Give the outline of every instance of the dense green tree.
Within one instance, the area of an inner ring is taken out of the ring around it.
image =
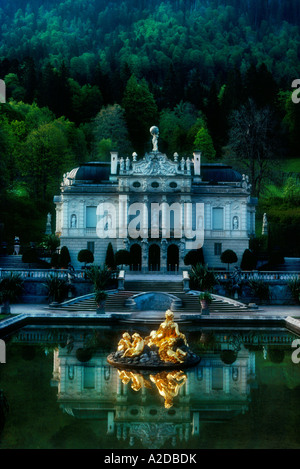
[[[199,126],[201,125],[198,119],[198,114],[194,106],[187,102],[181,102],[175,106],[173,110],[168,109],[163,109],[160,114],[159,123],[160,134],[162,149],[172,154],[175,152],[182,153],[191,153],[193,149],[193,130],[197,131]],[[197,130],[193,129],[196,125]]]
[[[128,81],[125,90],[122,102],[122,106],[125,110],[125,117],[131,142],[135,150],[141,155],[145,149],[145,142],[150,142],[150,137],[149,130],[151,126],[157,124],[158,114],[157,106],[153,96],[149,89],[147,82],[144,79],[139,81],[133,74]]]
[[[132,152],[132,147],[129,138],[125,117],[125,111],[120,105],[116,104],[112,105],[109,105],[101,109],[96,116],[93,123],[96,154],[100,149],[98,144],[102,142],[101,149],[106,146],[113,150],[118,151],[124,154]],[[110,143],[107,141],[110,140]]]
[[[272,131],[275,126],[275,121],[272,113],[269,108],[258,109],[253,101],[249,100],[247,104],[243,105],[240,109],[232,113],[229,143],[229,149],[235,154],[236,158],[249,172],[250,182],[252,185],[253,192],[256,196],[260,195],[262,184],[268,174],[273,163],[272,159],[274,154],[275,137]]]
[[[278,101],[280,109],[282,110],[283,116],[282,122],[284,127],[286,130],[289,154],[295,157],[299,157],[300,145],[300,137],[299,133],[300,119],[300,103],[295,103],[292,98],[294,93],[289,91],[283,92],[283,91],[279,93]],[[299,92],[295,97],[297,98],[299,96]]]
[[[17,163],[23,176],[28,183],[33,194],[36,198],[40,197],[45,200],[48,194],[50,185],[53,189],[58,184],[58,176],[60,179],[62,170],[73,166],[70,162],[67,139],[60,127],[54,122],[43,124],[36,129],[31,131],[28,135],[24,143],[23,152],[23,158]]]
[[[75,80],[69,79],[68,81],[70,89],[71,99],[71,108],[68,114],[71,120],[78,124],[87,122],[94,118],[97,113],[101,107],[103,102],[102,94],[97,86],[91,86],[90,84],[86,84],[81,87]]]
[[[194,143],[195,148],[201,150],[201,152],[203,156],[205,161],[213,161],[216,155],[216,151],[215,151],[212,139],[208,131],[205,127],[201,127],[197,133],[195,138]]]

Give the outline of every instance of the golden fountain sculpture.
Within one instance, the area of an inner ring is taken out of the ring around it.
[[[150,389],[152,389],[151,381],[155,384],[157,389],[159,393],[164,399],[164,404],[165,408],[169,408],[173,406],[173,400],[178,394],[181,387],[185,384],[187,380],[187,376],[184,372],[179,370],[167,371],[163,371],[156,374],[150,374],[149,379],[144,376],[140,373],[124,370],[118,370],[119,377],[125,385],[132,381],[131,388],[135,391],[139,391],[143,387]]]
[[[151,331],[149,336],[142,338],[139,333],[134,333],[131,337],[128,332],[124,332],[118,344],[117,351],[109,355],[107,359],[110,364],[121,368],[137,369],[135,368],[154,369],[160,368],[165,369],[192,366],[200,362],[200,358],[192,352],[189,348],[185,335],[179,331],[178,324],[174,322],[174,313],[168,309],[165,314],[165,321],[161,323],[157,331]]]

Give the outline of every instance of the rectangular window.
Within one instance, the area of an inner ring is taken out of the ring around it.
[[[224,225],[223,220],[223,208],[213,208],[212,213],[212,229],[215,230],[223,230]]]
[[[96,216],[96,206],[87,206],[86,209],[86,228],[96,228],[96,221],[97,223]]]
[[[95,388],[95,367],[85,367],[83,368],[84,372],[84,388],[87,389],[91,389]]]
[[[222,243],[214,243],[214,253],[216,256],[220,256],[222,253]]]
[[[94,250],[95,244],[94,242],[87,242],[87,249],[90,250],[94,255]]]
[[[219,367],[215,367],[217,368],[212,368],[212,390],[223,390],[223,368]]]

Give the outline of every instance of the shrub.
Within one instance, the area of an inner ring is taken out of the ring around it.
[[[194,266],[198,264],[198,263],[204,265],[204,260],[203,249],[201,248],[199,249],[191,250],[185,255],[184,260],[184,264],[186,265],[190,265]]]
[[[300,303],[300,280],[298,279],[293,279],[288,282],[288,287],[294,300],[298,303]]]
[[[22,294],[23,290],[23,282],[19,274],[11,274],[11,275],[0,280],[0,301],[1,303],[8,302],[13,302],[17,300]]]
[[[278,364],[283,362],[285,356],[285,352],[283,349],[275,348],[274,349],[271,345],[268,350],[268,357],[271,362],[274,363]]]
[[[196,266],[192,267],[190,274],[191,288],[203,291],[212,291],[217,282],[217,280],[213,271],[208,270],[208,267],[201,264],[197,264]]]
[[[57,249],[60,245],[60,241],[59,237],[54,234],[49,234],[51,235],[46,235],[42,243],[41,242],[41,247],[42,247],[51,254],[53,254]]]
[[[107,296],[107,293],[105,291],[99,290],[95,292],[95,301],[98,305],[99,304],[103,301],[106,300]]]
[[[68,248],[65,246],[64,245],[61,249],[60,256],[60,267],[64,268],[66,269],[71,261],[71,260]]]
[[[78,348],[76,351],[76,357],[78,360],[79,361],[84,363],[89,361],[92,357],[93,353],[92,350],[91,350],[87,348]]]
[[[248,282],[253,295],[261,300],[265,300],[266,301],[270,299],[270,292],[269,285],[263,281],[261,280],[249,280]]]
[[[120,250],[116,252],[115,257],[115,263],[117,266],[120,265],[129,265],[131,261],[130,254],[130,252],[126,250]]]
[[[207,303],[211,303],[212,299],[212,297],[209,292],[206,291],[206,292],[201,293],[199,296],[199,301],[206,301]]]
[[[115,258],[113,248],[111,243],[109,243],[107,247],[105,262],[105,264],[108,268],[113,269],[115,269]]]
[[[94,262],[94,256],[92,252],[88,249],[84,249],[80,251],[79,250],[78,256],[77,258],[79,262],[84,263],[86,267],[87,262],[88,263],[90,263]]]
[[[44,284],[48,291],[48,297],[50,301],[54,301],[59,303],[63,301],[67,296],[69,288],[69,286],[67,280],[58,277],[54,275],[52,275],[47,279],[45,284]]]
[[[230,365],[234,363],[236,361],[237,357],[237,352],[232,350],[222,350],[220,356],[220,357],[224,364]]]
[[[39,261],[38,255],[35,249],[34,248],[30,248],[25,251],[22,256],[22,262],[25,263],[35,263]]]
[[[250,249],[246,249],[243,254],[242,260],[241,262],[241,266],[240,266],[242,270],[250,271],[255,269],[257,264],[257,259],[254,253]]]
[[[51,263],[50,261],[51,267],[52,267],[56,269],[58,269],[60,264],[60,257],[58,253],[53,253],[51,257]]]
[[[96,265],[92,265],[87,272],[87,278],[92,282],[94,287],[94,291],[100,291],[105,289],[111,278],[112,274],[110,270],[105,265],[102,267]]]
[[[226,263],[228,266],[228,271],[229,269],[229,264],[236,263],[238,260],[236,253],[232,250],[228,249],[221,253],[220,259],[222,263]]]

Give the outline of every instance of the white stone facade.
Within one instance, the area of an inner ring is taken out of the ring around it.
[[[89,248],[94,254],[94,263],[103,264],[105,259],[107,247],[111,241],[114,251],[126,249],[131,251],[132,257],[131,269],[146,272],[154,270],[165,273],[169,271],[181,271],[185,268],[183,259],[186,253],[189,239],[184,231],[180,233],[176,230],[178,218],[173,217],[170,223],[170,232],[164,229],[165,219],[171,216],[167,209],[174,204],[180,209],[179,216],[184,227],[184,220],[189,219],[195,231],[200,224],[204,229],[204,239],[203,250],[205,263],[214,268],[227,268],[220,260],[220,253],[227,249],[232,249],[237,255],[239,265],[244,251],[249,247],[249,237],[255,233],[255,210],[256,200],[251,197],[247,176],[241,175],[228,166],[222,165],[201,165],[201,152],[195,152],[191,158],[180,158],[176,153],[172,160],[158,151],[152,151],[139,160],[135,154],[130,158],[119,157],[118,153],[112,151],[110,163],[87,163],[65,175],[61,187],[61,194],[53,199],[56,205],[56,233],[61,237],[61,246],[68,246],[73,266],[77,268],[81,266],[77,259],[78,251]],[[100,217],[96,215],[97,206],[108,203],[114,208],[112,215],[107,215],[107,222],[117,229],[115,237],[100,237],[96,227]],[[141,224],[137,225],[141,235],[136,239],[128,234],[129,223],[134,219],[132,208],[137,203],[146,208],[137,213]],[[196,204],[204,204],[203,215],[197,220],[195,208]],[[154,228],[157,237],[152,237]],[[158,207],[156,214],[153,207]],[[154,226],[155,215],[157,227]]]

